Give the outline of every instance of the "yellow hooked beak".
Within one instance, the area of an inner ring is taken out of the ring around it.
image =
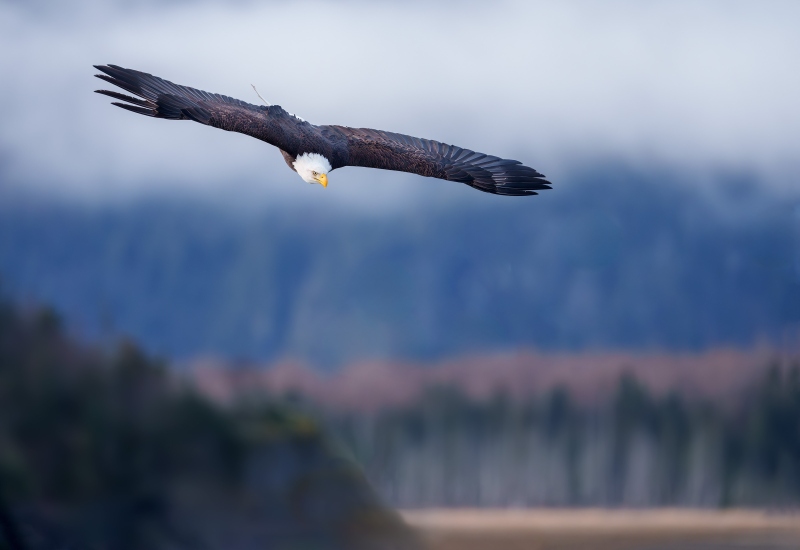
[[[325,174],[319,174],[316,179],[322,186],[326,188],[328,184],[327,175]]]

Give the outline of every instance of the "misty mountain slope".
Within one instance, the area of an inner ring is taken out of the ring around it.
[[[695,349],[721,344],[750,345],[764,338],[784,342],[800,327],[800,210],[797,203],[771,196],[751,177],[722,175],[716,184],[693,187],[673,174],[646,175],[614,166],[583,175],[533,200],[466,201],[451,207],[400,207],[393,212],[367,214],[297,206],[246,213],[206,204],[167,200],[94,208],[24,202],[0,207],[0,276],[11,294],[52,303],[89,335],[111,330],[132,335],[154,350],[182,358],[206,353],[265,360],[291,355],[325,367],[364,357],[433,359],[455,354],[523,347],[550,349],[619,348]]]

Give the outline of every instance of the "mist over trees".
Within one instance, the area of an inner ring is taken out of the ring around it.
[[[483,196],[446,206],[438,203],[374,212],[297,205],[245,209],[173,198],[95,207],[17,200],[0,204],[0,272],[13,295],[52,302],[83,335],[95,337],[110,333],[130,334],[150,349],[178,359],[210,354],[263,361],[292,356],[324,369],[369,357],[433,360],[458,354],[525,348],[549,350],[610,349],[698,350],[719,345],[750,346],[760,342],[796,344],[800,317],[800,203],[795,196],[773,194],[748,174],[722,173],[711,181],[656,167],[647,172],[603,163],[537,197],[521,200]]]

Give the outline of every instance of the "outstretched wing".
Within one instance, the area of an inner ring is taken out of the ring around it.
[[[291,115],[277,105],[265,107],[253,105],[230,97],[175,84],[150,74],[113,65],[94,66],[104,73],[96,76],[136,96],[132,97],[118,92],[102,90],[96,92],[120,100],[112,104],[130,111],[151,117],[176,120],[191,120],[222,129],[246,134],[276,146],[292,155],[304,152],[318,152],[324,154],[335,168],[349,165],[401,171],[463,183],[485,192],[504,195],[535,195],[538,190],[549,189],[549,184],[539,172],[516,161],[483,154],[447,144],[384,131],[333,126],[314,126]]]
[[[538,190],[551,189],[550,184],[541,173],[514,160],[504,159],[455,146],[396,133],[370,129],[358,129],[339,126],[321,126],[324,136],[346,138],[349,153],[347,165],[400,171],[464,183],[485,192],[501,195],[536,195]]]
[[[230,97],[175,84],[147,73],[124,68],[114,65],[97,65],[96,68],[104,73],[96,76],[138,97],[133,97],[109,90],[97,90],[96,92],[121,101],[112,104],[124,109],[151,117],[176,120],[191,120],[222,129],[246,134],[286,150],[290,147],[292,138],[297,135],[296,127],[309,124],[289,114],[279,106],[258,106]]]

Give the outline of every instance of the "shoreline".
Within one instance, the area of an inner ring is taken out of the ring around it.
[[[435,508],[429,509],[398,510],[400,514],[409,525],[423,531],[513,531],[517,530],[546,531],[578,530],[619,532],[628,531],[717,531],[721,532],[763,530],[796,531],[800,538],[800,509],[785,510],[735,509],[726,510],[678,508],[622,509],[583,508],[486,509],[456,508],[452,509]]]

